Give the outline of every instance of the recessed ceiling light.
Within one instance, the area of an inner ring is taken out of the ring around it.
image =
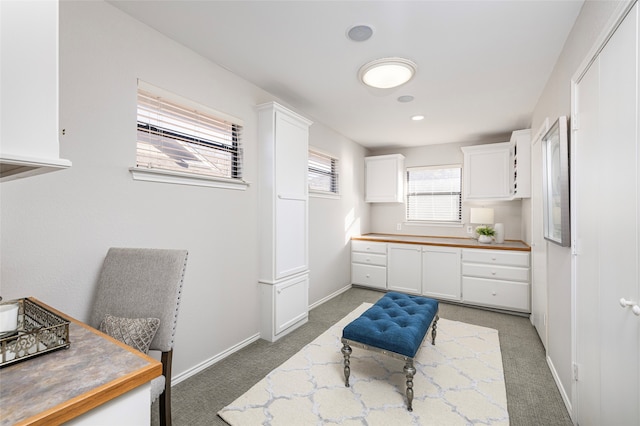
[[[414,121],[420,121],[424,119],[425,117],[422,115],[415,115],[410,118]]]
[[[361,67],[359,71],[359,78],[367,85],[376,88],[385,89],[397,87],[409,81],[414,75],[417,69],[417,65],[408,59],[393,57],[378,59],[370,62]]]
[[[397,98],[398,103],[399,102],[404,103],[410,102],[414,100],[414,97],[410,95],[403,95]]]
[[[347,34],[348,38],[353,41],[360,42],[368,40],[372,36],[373,32],[372,28],[366,25],[357,25],[348,29]]]

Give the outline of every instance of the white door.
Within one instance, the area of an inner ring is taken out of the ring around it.
[[[619,306],[621,297],[639,303],[640,291],[638,280],[640,230],[639,226],[638,107],[637,67],[638,47],[637,29],[638,9],[636,4],[577,85],[574,99],[579,127],[574,131],[572,189],[574,193],[572,215],[574,223],[574,263],[576,363],[577,375],[575,400],[576,404],[575,420],[580,426],[597,425],[637,425],[640,421],[640,317],[634,315],[630,307]]]
[[[547,347],[547,331],[546,326],[547,304],[547,278],[546,255],[546,242],[543,236],[543,197],[542,193],[543,183],[541,167],[533,167],[531,171],[531,209],[532,213],[531,226],[531,274],[532,278],[531,293],[531,320],[536,329],[545,348]],[[549,127],[547,123],[540,131],[533,141],[531,148],[531,164],[542,165],[542,151],[540,139]]]

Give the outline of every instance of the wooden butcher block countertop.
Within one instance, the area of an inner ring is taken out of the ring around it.
[[[523,251],[531,251],[530,246],[523,241],[515,240],[507,240],[499,244],[494,242],[489,244],[480,243],[475,239],[470,238],[448,237],[419,236],[413,235],[387,234],[377,234],[366,234],[359,236],[352,237],[352,240],[393,243],[427,245],[481,249],[500,250]]]

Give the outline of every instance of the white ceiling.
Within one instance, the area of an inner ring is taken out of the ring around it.
[[[111,4],[227,69],[271,93],[312,119],[323,123],[366,147],[414,146],[455,142],[495,141],[515,130],[529,127],[531,115],[582,5],[582,0],[559,1],[228,1],[112,0]],[[398,88],[384,91],[367,88],[357,78],[358,69],[368,61],[389,56],[405,57],[417,63],[418,71],[413,80]],[[365,23],[373,28],[373,36],[366,42],[353,42],[345,36],[349,27]],[[397,102],[399,95],[412,95],[416,99],[408,103]],[[426,120],[416,122],[409,120],[413,114],[425,114]]]

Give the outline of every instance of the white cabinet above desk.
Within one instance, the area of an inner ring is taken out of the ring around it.
[[[2,87],[2,108],[0,108],[0,141],[0,181],[4,182],[55,170],[71,167],[71,161],[59,158],[58,103],[58,1],[0,1],[0,22],[2,45],[0,50],[2,69],[0,86]]]

